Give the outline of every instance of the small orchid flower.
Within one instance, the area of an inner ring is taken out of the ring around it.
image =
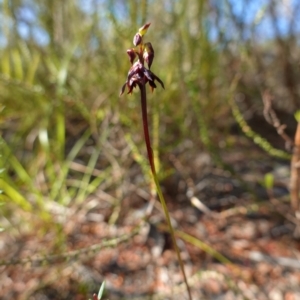
[[[154,58],[154,50],[151,43],[149,42],[148,42],[144,44],[144,50],[143,57],[146,62],[148,64],[149,70],[151,66]]]
[[[164,89],[164,85],[161,79],[152,72],[150,70],[154,57],[154,50],[150,42],[143,43],[143,37],[147,31],[151,23],[147,23],[138,30],[134,37],[133,42],[135,48],[128,49],[127,52],[130,62],[132,65],[128,73],[126,82],[122,87],[120,94],[120,97],[124,92],[127,85],[128,90],[128,94],[131,94],[133,90],[136,86],[146,85],[148,81],[152,91],[156,87],[155,81],[158,81]],[[149,69],[144,66],[144,62],[146,62]],[[139,59],[135,62],[133,61],[137,58]]]

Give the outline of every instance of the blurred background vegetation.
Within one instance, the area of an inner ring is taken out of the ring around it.
[[[149,97],[148,105],[154,149],[160,159],[160,174],[162,182],[176,171],[168,159],[168,154],[181,155],[188,174],[200,152],[208,153],[214,164],[227,168],[220,153],[230,153],[235,147],[248,158],[253,141],[243,146],[243,135],[232,113],[236,109],[258,134],[269,140],[272,146],[285,150],[284,143],[276,134],[276,130],[264,121],[262,93],[268,90],[274,97],[273,106],[282,122],[287,125],[287,132],[293,137],[296,124],[293,115],[299,107],[299,66],[300,2],[291,0],[238,0],[184,0],[180,1],[162,0],[72,0],[68,1],[24,0],[1,0],[0,65],[0,107],[1,159],[0,190],[2,235],[14,240],[39,228],[38,236],[42,237],[45,232],[53,232],[55,251],[62,252],[66,249],[64,223],[55,217],[57,210],[83,205],[93,196],[101,194],[106,199],[104,221],[112,225],[121,223],[121,215],[132,208],[121,203],[132,194],[133,185],[148,191],[149,185],[142,130],[139,94],[118,96],[130,66],[125,50],[132,47],[132,39],[137,29],[146,22],[152,22],[146,38],[154,47],[155,57],[152,69],[164,82],[165,90],[158,88]]]

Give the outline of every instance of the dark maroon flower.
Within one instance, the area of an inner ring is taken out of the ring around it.
[[[160,78],[158,77],[152,72],[150,70],[154,57],[154,51],[151,42],[143,43],[143,36],[147,31],[150,24],[149,22],[139,29],[138,33],[134,36],[133,43],[136,47],[131,49],[128,49],[127,52],[130,62],[132,66],[128,72],[127,79],[121,90],[120,95],[124,93],[126,86],[130,95],[136,86],[146,85],[148,82],[152,90],[157,87],[155,81],[158,81],[164,89],[164,85]],[[146,62],[149,68],[148,70],[144,65],[144,62]],[[138,60],[134,63],[137,56]]]
[[[120,97],[124,92],[127,85],[128,90],[128,94],[131,94],[133,90],[136,86],[142,84],[146,84],[148,81],[152,90],[157,87],[155,83],[156,79],[161,85],[164,89],[164,85],[161,79],[152,72],[144,67],[142,63],[138,60],[134,64],[130,69],[128,73],[127,80],[123,86],[120,93]]]

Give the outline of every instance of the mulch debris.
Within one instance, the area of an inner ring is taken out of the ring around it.
[[[281,161],[275,161],[255,148],[250,156],[241,154],[238,150],[222,154],[223,161],[233,167],[235,174],[214,165],[208,153],[195,154],[193,164],[185,160],[183,153],[177,153],[170,161],[170,165],[179,160],[182,166],[187,166],[184,174],[177,165],[175,172],[161,182],[175,228],[192,236],[205,243],[228,259],[230,263],[221,262],[212,254],[186,241],[177,239],[191,287],[194,299],[256,299],[293,300],[300,299],[300,241],[293,236],[296,225],[286,216],[293,216],[288,199],[289,164]],[[137,234],[124,241],[112,246],[62,259],[58,255],[46,260],[49,254],[66,253],[91,246],[117,237],[129,235],[141,219],[151,202],[150,194],[140,192],[150,187],[137,185],[128,191],[121,206],[122,211],[114,224],[109,224],[110,216],[114,210],[100,191],[93,194],[83,203],[60,208],[57,203],[49,210],[54,217],[52,221],[43,221],[25,212],[17,211],[10,230],[1,233],[0,250],[1,260],[12,261],[12,265],[1,265],[0,270],[0,298],[4,300],[13,299],[32,299],[36,300],[59,299],[78,300],[92,298],[92,294],[97,292],[102,281],[106,282],[106,299],[187,299],[180,271],[171,240],[166,228],[160,205],[156,202],[149,217]],[[278,202],[270,201],[270,196],[263,187],[264,174],[270,172],[274,174],[275,180],[272,197]],[[46,256],[44,260],[34,260],[42,255]],[[21,264],[19,260],[31,258]]]

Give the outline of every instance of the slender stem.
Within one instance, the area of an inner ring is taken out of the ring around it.
[[[156,172],[154,162],[153,151],[151,146],[151,142],[149,133],[148,124],[147,110],[147,106],[146,89],[145,84],[140,84],[141,98],[141,105],[142,113],[143,127],[145,140],[147,151],[149,161],[152,173],[152,174],[156,174]]]
[[[190,289],[185,272],[184,266],[176,240],[174,230],[172,226],[170,216],[167,208],[166,203],[161,190],[158,180],[155,168],[153,152],[151,147],[151,143],[148,126],[147,107],[147,103],[146,90],[145,83],[140,83],[139,86],[141,93],[141,101],[142,117],[144,133],[145,141],[147,150],[148,158],[150,165],[158,196],[164,211],[170,233],[174,246],[177,256],[181,271],[183,275],[189,298],[189,300],[192,300],[191,292]]]

